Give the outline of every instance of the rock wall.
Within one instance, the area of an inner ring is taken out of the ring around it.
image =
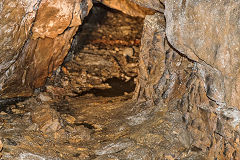
[[[120,7],[111,1],[105,0],[103,3],[131,15],[144,16],[150,12],[155,15],[146,16],[141,49],[138,82],[134,98],[139,102],[147,102],[148,106],[166,107],[168,117],[173,117],[170,126],[177,126],[181,119],[181,127],[173,127],[172,138],[176,135],[177,139],[166,139],[165,145],[170,146],[165,150],[158,150],[163,156],[173,149],[178,157],[199,159],[203,157],[207,159],[236,159],[240,157],[239,138],[240,97],[238,96],[240,91],[239,57],[240,35],[240,2],[235,0],[209,1],[202,0],[160,1],[154,0],[146,1],[135,0],[129,1],[121,1],[132,5],[128,8]],[[88,13],[93,3],[89,0],[38,0],[33,1],[21,0],[5,0],[0,2],[0,55],[0,98],[10,98],[18,96],[30,96],[34,88],[42,86],[47,76],[61,64],[69,49],[72,38],[83,19]],[[140,143],[144,143],[144,138],[136,136],[136,140]],[[183,145],[177,147],[173,145],[175,141],[179,142]],[[133,6],[138,6],[138,11],[132,13]],[[164,15],[158,12],[163,12],[163,3],[165,7]],[[145,11],[141,6],[151,9]]]
[[[37,0],[33,1],[21,0],[7,1],[5,0],[0,3],[0,15],[1,19],[0,26],[0,52],[1,56],[0,61],[0,94],[1,98],[9,98],[21,96],[30,96],[32,93],[34,88],[41,87],[44,83],[48,75],[61,64],[70,47],[72,38],[74,35],[79,25],[81,25],[83,19],[88,13],[92,6],[92,2],[89,0],[59,0],[50,1],[48,0]]]
[[[105,5],[111,7],[109,8],[114,8],[114,9],[122,11],[122,12],[131,16],[135,16],[144,18],[147,15],[151,15],[155,13],[154,8],[149,9],[149,8],[145,6],[143,8],[142,6],[135,3],[129,0],[101,0],[101,4],[102,3]],[[158,5],[157,7],[158,9],[164,7]]]
[[[216,70],[206,64],[202,64],[192,60],[178,51],[169,43],[165,33],[166,29],[164,25],[164,17],[160,14],[156,14],[145,18],[144,28],[141,47],[139,75],[138,83],[135,94],[135,97],[140,104],[144,102],[151,106],[156,106],[156,113],[159,107],[161,107],[166,117],[163,124],[157,126],[157,128],[151,127],[142,132],[141,137],[137,137],[143,141],[148,142],[150,138],[144,135],[154,134],[152,136],[157,136],[157,131],[160,127],[164,128],[163,139],[158,137],[164,147],[157,146],[153,147],[158,152],[157,157],[161,159],[171,159],[177,158],[182,159],[186,158],[193,159],[235,159],[240,156],[239,153],[238,141],[239,133],[238,128],[239,122],[238,120],[239,112],[237,108],[226,108],[209,97],[209,89],[206,87],[216,88],[220,84],[208,77],[215,76],[221,78]],[[148,145],[150,147],[154,146],[154,142]],[[153,119],[152,123],[155,123]]]
[[[47,77],[60,65],[61,65],[65,56],[66,56],[71,45],[72,38],[76,33],[78,26],[82,24],[82,20],[87,16],[92,6],[92,0],[52,0],[36,0],[32,1],[22,0],[19,1],[15,0],[11,1],[5,0],[0,2],[0,15],[1,19],[0,26],[0,77],[0,99],[31,96],[34,89],[43,86]],[[143,17],[147,14],[154,14],[155,11],[140,6],[128,0],[118,1],[109,1],[102,1],[102,3],[132,16],[136,16]]]
[[[240,108],[240,99],[239,95],[240,91],[239,85],[240,81],[239,72],[239,47],[240,43],[239,12],[240,3],[237,1],[230,1],[226,0],[222,1],[211,1],[207,2],[202,0],[197,0],[175,1],[171,0],[165,2],[166,8],[165,13],[167,24],[167,29],[166,31],[169,42],[179,51],[191,59],[196,61],[200,64],[211,70],[212,74],[207,75],[203,73],[202,77],[206,79],[206,88],[208,91],[208,97],[220,104]]]
[[[176,134],[170,133],[166,133],[176,137],[190,151],[184,155],[185,151],[181,152],[181,147],[177,148],[178,152],[172,153],[177,149],[170,145],[173,143],[178,144],[178,141],[168,139],[165,145],[170,147],[171,153],[163,150],[161,155],[175,155],[160,158],[167,158],[213,159],[238,159],[239,155],[239,118],[240,114],[239,109],[240,103],[238,94],[239,90],[239,35],[239,11],[240,3],[235,1],[205,1],[193,0],[177,1],[165,1],[165,8],[166,28],[165,28],[159,15],[147,16],[145,19],[145,23],[141,47],[139,75],[138,83],[135,96],[138,102],[142,102],[147,101],[150,106],[154,105],[163,107],[167,105],[167,110],[166,114],[171,117],[176,117],[177,121],[171,121],[170,126],[176,129],[174,126],[183,125],[181,129],[177,129]],[[182,120],[177,118],[180,113]],[[183,124],[176,122],[181,120]]]

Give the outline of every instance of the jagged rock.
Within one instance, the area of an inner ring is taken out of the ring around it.
[[[165,27],[160,23],[155,26],[160,20],[158,15],[146,16],[140,56],[140,67],[137,87],[135,96],[138,100],[138,102],[147,101],[149,106],[155,105],[163,107],[165,106],[167,111],[163,108],[162,115],[167,116],[165,120],[155,120],[148,122],[148,126],[155,126],[157,122],[157,128],[148,128],[144,125],[149,119],[143,114],[139,113],[139,118],[134,121],[145,118],[139,131],[133,134],[133,138],[142,144],[148,144],[148,147],[160,153],[154,155],[161,159],[180,157],[184,158],[201,159],[205,158],[212,159],[235,159],[238,155],[239,148],[236,144],[239,140],[234,138],[233,131],[238,138],[239,114],[239,110],[236,108],[229,109],[216,102],[223,102],[224,98],[224,89],[222,81],[222,75],[220,71],[202,62],[194,62],[168,44],[167,38],[165,36]],[[164,147],[157,148],[161,145],[155,143],[154,137],[159,140]],[[156,112],[153,111],[150,114],[152,118]],[[224,150],[228,150],[229,154],[224,154]],[[189,150],[187,154],[184,150]],[[153,71],[158,71],[157,74]],[[157,59],[155,63],[154,58]],[[162,130],[164,133],[160,134]],[[232,145],[225,145],[229,143]],[[162,138],[160,135],[164,135]],[[181,157],[179,154],[182,153]],[[150,125],[149,123],[154,123]]]
[[[44,156],[31,153],[21,153],[17,159],[22,160],[46,160],[44,159],[53,160],[60,160],[58,158],[48,157]]]
[[[143,17],[143,18],[147,15],[154,14],[155,11],[154,11],[152,7],[146,8],[135,3],[130,0],[101,0],[101,4],[102,3],[105,5],[111,7],[109,8],[114,8],[114,9],[122,11],[122,12],[131,16]],[[160,6],[158,2],[157,4],[159,5],[154,7],[154,8]]]
[[[95,154],[98,155],[102,155],[114,153],[118,152],[127,148],[133,145],[135,143],[128,139],[121,139],[123,140],[118,140],[118,142],[114,143],[107,144],[103,144],[100,148],[101,149],[95,150]]]
[[[78,126],[77,126],[70,131],[71,133],[70,132],[69,142],[74,144],[75,142],[75,144],[79,143],[83,141],[89,141],[91,138],[91,130],[87,128],[86,128],[82,125]]]
[[[173,47],[191,59],[211,68],[216,71],[205,79],[212,79],[209,81],[215,81],[214,84],[210,84],[211,82],[207,84],[211,88],[211,93],[210,97],[219,104],[224,102],[228,106],[234,106],[240,108],[240,99],[239,95],[240,91],[239,60],[240,60],[239,54],[240,36],[239,19],[240,5],[238,1],[232,1],[226,0],[220,1],[216,0],[212,1],[196,0],[190,0],[180,1],[170,0],[165,2],[165,12],[167,28],[166,29],[167,38]],[[213,94],[222,96],[213,98],[212,94]],[[213,74],[221,74],[220,77]]]
[[[2,153],[1,152],[3,148],[3,144],[1,140],[0,141],[0,159],[2,157]]]
[[[98,53],[87,49],[72,58],[73,62],[67,62],[62,70],[65,79],[61,83],[64,87],[47,86],[47,92],[51,93],[53,97],[59,97],[62,102],[51,102],[45,97],[39,96],[40,101],[49,103],[56,108],[51,108],[49,104],[40,106],[36,100],[30,99],[24,103],[18,103],[17,106],[12,105],[8,111],[19,114],[1,114],[1,136],[3,136],[8,147],[4,152],[13,151],[12,157],[6,154],[4,158],[13,159],[18,152],[23,159],[40,159],[44,157],[19,150],[24,149],[68,159],[79,157],[102,159],[229,159],[237,159],[240,155],[239,141],[240,123],[239,72],[239,2],[223,0],[222,1],[186,0],[179,1],[171,0],[166,1],[162,0],[134,0],[130,1],[102,1],[107,5],[118,9],[129,14],[144,16],[143,12],[133,12],[124,5],[134,2],[140,5],[162,13],[162,4],[166,4],[166,27],[163,14],[159,13],[146,16],[141,43],[138,83],[133,100],[125,103],[130,97],[125,96],[115,98],[97,97],[91,94],[78,97],[84,90],[88,91],[92,86],[86,87],[90,78],[100,89],[109,87],[100,84],[113,76],[127,80],[124,74],[134,72],[130,77],[136,77],[136,66],[130,67],[126,62],[131,60],[132,51],[128,51],[124,54],[121,47],[104,54],[107,50],[102,50]],[[1,98],[19,96],[29,96],[34,88],[39,87],[44,84],[46,77],[61,64],[70,46],[71,40],[82,20],[91,7],[91,1],[68,0],[54,1],[45,0],[32,2],[6,0],[0,3],[1,26],[0,31],[1,36],[0,41],[1,47],[0,69]],[[113,35],[109,35],[109,39],[98,33],[98,39],[90,41],[94,44],[122,45],[129,46],[140,42],[134,40],[130,42],[122,40],[114,40]],[[67,86],[73,82],[74,95],[65,94]],[[37,125],[30,125],[29,112],[20,117],[25,112],[22,108],[27,107],[31,112],[31,120]],[[131,28],[126,25],[122,32],[124,36],[129,36]],[[12,24],[17,24],[10,30],[6,29]],[[38,127],[44,133],[43,135],[37,132]],[[107,32],[101,28],[97,32],[102,33]],[[127,56],[117,57],[118,52]],[[105,79],[96,78],[96,73]],[[60,112],[65,112],[62,116],[63,123],[60,117]],[[20,111],[15,107],[22,106]],[[49,146],[55,147],[49,151]],[[111,29],[108,33],[112,33]]]
[[[166,0],[129,0],[134,2],[135,2],[135,3],[140,5],[141,6],[155,10],[159,12],[164,12],[164,1]]]
[[[61,124],[60,120],[59,113],[57,112],[48,105],[39,105],[31,114],[31,118],[32,122],[37,124],[39,127],[40,131],[41,131],[45,134],[49,133],[53,133],[57,131],[61,128]]]
[[[144,100],[149,100],[154,101],[154,96],[160,96],[158,95],[154,95],[154,89],[153,89],[155,84],[156,85],[159,81],[163,74],[165,66],[165,50],[167,50],[167,48],[165,48],[165,33],[164,18],[162,14],[156,13],[155,15],[151,16],[146,16],[144,23],[143,33],[142,37],[141,46],[141,51],[139,57],[139,72],[138,83],[136,87],[135,98],[144,98]]]
[[[123,55],[126,56],[132,57],[134,55],[134,51],[133,48],[125,48],[122,52]]]
[[[67,114],[63,114],[62,116],[61,114],[61,118],[66,121],[66,122],[70,124],[74,124],[74,123],[76,119],[76,118],[72,116]]]
[[[38,88],[44,84],[47,76],[51,75],[53,70],[55,70],[61,64],[69,49],[72,38],[76,32],[78,26],[81,25],[83,19],[88,13],[92,6],[92,0],[76,0],[72,1],[66,0],[56,1],[58,0],[51,1],[47,0],[37,1],[29,1],[25,0],[15,1],[6,1],[0,2],[0,12],[2,19],[0,25],[1,36],[0,43],[1,48],[0,71],[0,94],[1,98],[10,98],[22,96],[31,96],[34,88]],[[133,2],[128,0],[116,1],[102,1],[102,3],[111,7],[122,11],[133,16],[138,16],[143,17],[147,14],[153,14],[152,6],[156,11],[156,8],[162,7],[160,3],[153,2],[148,9],[140,6]]]
[[[87,15],[92,6],[91,1],[89,0],[82,1],[80,0],[68,1],[70,0],[60,0],[62,1],[54,0],[51,1],[47,0],[42,0],[38,10],[38,14],[32,30],[33,34],[32,38],[35,39],[39,38],[39,37],[43,39],[46,37],[51,38],[55,38],[59,35],[61,34],[69,27],[79,26],[82,22],[83,18]]]
[[[47,102],[52,100],[52,99],[48,93],[44,92],[42,94],[41,92],[38,96],[38,99],[42,102]]]
[[[55,1],[44,0],[40,1],[31,1],[24,0],[20,1],[6,1],[0,2],[1,9],[0,16],[2,17],[0,30],[1,36],[0,43],[1,47],[0,80],[0,92],[1,98],[10,98],[20,96],[31,96],[33,89],[42,86],[45,82],[47,76],[61,64],[69,49],[70,48],[71,40],[82,20],[88,13],[92,6],[92,1],[78,1],[80,0],[71,1],[67,0]]]
[[[0,26],[0,53],[0,89],[2,93],[5,88],[4,86],[5,84],[10,85],[8,78],[12,75],[16,68],[15,63],[22,55],[21,52],[22,48],[26,42],[30,35],[30,31],[34,22],[38,6],[39,6],[39,1],[35,0],[36,1],[29,1],[23,0],[19,1],[15,0],[10,0],[6,1],[0,1],[0,15],[1,19]],[[14,87],[11,89],[16,91]],[[19,77],[23,76],[20,73]]]

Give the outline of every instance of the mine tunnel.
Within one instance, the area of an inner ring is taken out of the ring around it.
[[[180,1],[170,0],[67,0],[56,1],[44,0],[35,1],[17,0],[8,1],[0,2],[0,83],[0,158],[4,160],[156,160],[191,160],[212,159],[216,160],[229,159],[240,159],[239,146],[239,92],[238,56],[239,32],[239,6],[239,2],[235,1],[230,3],[226,0],[218,1],[184,0]]]
[[[4,146],[2,151],[4,159],[11,159],[15,157],[22,159],[36,159],[40,153],[37,153],[34,145],[26,148],[31,149],[31,154],[18,147],[24,143],[29,143],[45,144],[45,140],[57,136],[57,140],[64,138],[64,143],[71,145],[76,145],[79,143],[86,146],[93,145],[91,136],[103,132],[110,133],[108,128],[117,125],[119,117],[124,117],[121,115],[132,100],[136,85],[138,76],[140,47],[144,21],[143,17],[127,15],[120,11],[109,7],[98,2],[95,2],[88,15],[83,21],[73,37],[70,48],[61,65],[48,76],[44,85],[34,90],[34,94],[30,97],[18,97],[1,100],[1,120],[6,121],[9,117],[14,124],[12,127],[3,125],[1,131]],[[64,155],[64,159],[90,159],[98,157],[93,153],[89,153],[87,157],[82,153],[75,153],[74,148],[70,154]],[[59,146],[43,156],[47,159],[52,156],[56,156],[56,154],[65,152],[65,144],[59,144]],[[32,140],[22,139],[23,135],[34,138]],[[18,129],[25,133],[13,135],[13,132],[17,132]],[[37,138],[42,134],[47,134],[48,138]],[[43,150],[48,150],[51,148],[48,142]],[[5,124],[12,125],[11,121]],[[25,114],[30,114],[28,119]],[[103,137],[99,141],[105,141]],[[10,134],[9,130],[14,130]],[[109,126],[107,124],[114,122]],[[65,137],[69,134],[70,137]]]
[[[96,96],[112,97],[119,96],[133,92],[135,88],[134,78],[136,82],[138,67],[138,63],[140,48],[140,42],[143,25],[143,18],[133,17],[123,14],[119,11],[107,7],[99,3],[97,3],[91,10],[88,16],[78,30],[73,40],[71,49],[66,57],[61,69],[61,71],[64,75],[61,77],[56,77],[56,79],[62,79],[62,84],[68,83],[70,86],[73,94],[77,96],[92,94]]]

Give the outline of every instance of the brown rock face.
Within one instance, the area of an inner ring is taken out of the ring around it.
[[[178,1],[171,0],[165,2],[166,8],[165,14],[167,23],[167,27],[166,31],[169,42],[178,50],[189,58],[198,62],[205,68],[209,68],[211,73],[203,73],[203,78],[207,80],[206,89],[209,91],[207,96],[218,103],[226,104],[228,106],[234,106],[240,108],[240,97],[238,96],[240,92],[239,83],[240,85],[239,68],[239,62],[240,58],[239,56],[240,36],[239,19],[240,5],[238,1],[230,1],[226,0],[220,1],[215,0],[211,1],[194,0]]]
[[[39,1],[24,1],[26,0],[19,1],[12,1],[0,1],[0,15],[1,19],[0,24],[0,55],[1,53],[0,60],[0,87],[2,92],[5,88],[4,85],[8,79],[13,73],[16,67],[14,63],[22,57],[21,52],[22,47],[23,47],[30,35],[30,31],[37,12],[37,8],[39,5]]]
[[[156,85],[163,74],[165,66],[165,32],[165,22],[164,18],[162,14],[156,14],[153,16],[146,16],[144,24],[144,28],[142,37],[141,46],[141,50],[139,64],[139,76],[138,78],[139,84],[136,89],[138,95],[135,95],[135,97],[139,97],[141,98],[145,97],[144,100],[148,100],[153,101],[155,95],[154,94],[154,85]]]
[[[92,2],[87,0],[78,0],[72,1],[68,0],[54,1],[44,0],[31,2],[23,0],[21,1],[6,1],[0,2],[1,10],[0,14],[2,18],[0,24],[1,26],[0,31],[1,37],[0,42],[1,48],[0,69],[1,67],[0,76],[1,91],[0,92],[1,98],[10,98],[20,96],[30,96],[34,88],[39,87],[43,85],[47,76],[50,75],[53,70],[61,64],[68,51],[69,50],[72,38],[76,31],[78,26],[82,23],[83,18],[87,15],[92,6]]]
[[[163,12],[164,4],[163,4],[165,0],[129,0],[143,7],[149,8],[155,10],[159,12]]]
[[[179,1],[173,0],[163,1],[166,7],[165,16],[161,13],[156,13],[145,17],[139,57],[139,73],[133,99],[129,99],[131,94],[126,92],[117,97],[96,97],[94,92],[82,92],[97,88],[107,88],[106,84],[102,86],[106,79],[115,77],[127,80],[129,73],[133,73],[129,77],[136,77],[136,71],[135,64],[132,68],[126,67],[130,62],[135,63],[134,48],[129,46],[124,49],[116,48],[109,52],[113,44],[121,44],[125,46],[128,42],[117,39],[104,39],[101,33],[114,33],[111,29],[107,31],[102,28],[98,28],[97,39],[90,42],[97,44],[108,43],[111,47],[96,51],[90,43],[72,58],[72,62],[66,62],[62,68],[64,79],[55,86],[47,86],[47,93],[42,93],[36,97],[19,104],[10,107],[13,114],[1,113],[0,122],[4,122],[0,132],[4,139],[4,153],[14,149],[15,154],[21,151],[11,145],[23,144],[28,149],[31,145],[32,152],[44,155],[49,150],[49,146],[42,145],[43,150],[39,150],[39,144],[45,144],[51,142],[52,152],[47,153],[66,159],[109,159],[228,159],[239,159],[240,155],[239,138],[240,113],[239,108],[239,56],[239,2],[223,0],[222,1],[186,0]],[[2,58],[2,67],[6,69],[1,76],[2,92],[5,97],[22,96],[30,95],[33,88],[43,85],[46,77],[61,63],[69,48],[72,37],[76,31],[76,26],[81,24],[82,17],[88,12],[91,2],[85,1],[63,1],[41,1],[37,15],[32,22],[36,22],[31,26],[33,33],[21,40],[26,41],[20,51],[15,45],[18,55],[16,60],[5,63],[5,53]],[[139,5],[161,12],[161,2],[156,0],[132,0]],[[35,131],[38,127],[44,134],[52,135],[47,138],[54,138],[59,141],[46,141],[45,137],[31,135],[26,130],[25,124],[30,125],[29,116],[34,125],[27,126],[29,131]],[[105,1],[110,7],[115,5],[130,15],[131,9],[122,7],[120,1]],[[129,26],[124,26],[123,34],[125,39],[129,32]],[[6,38],[0,41],[5,44],[16,43]],[[1,8],[0,12],[5,17],[10,16]],[[10,140],[8,136],[13,137],[18,143]],[[0,6],[11,4],[4,1]],[[82,2],[86,8],[81,8]],[[74,91],[66,93],[67,89]],[[57,101],[53,97],[60,97]],[[57,74],[60,78],[61,71]],[[30,142],[28,147],[25,142]],[[8,50],[3,48],[4,53]],[[10,57],[15,55],[14,51]],[[90,28],[88,23],[86,28]],[[58,145],[53,146],[53,142]],[[115,19],[111,16],[110,20]]]
[[[49,37],[47,38],[54,38],[61,34],[69,27],[79,26],[82,22],[82,20],[88,13],[92,6],[91,1],[89,0],[77,0],[73,1],[69,0],[63,0],[59,1],[57,0],[51,1],[47,0],[43,0],[38,10],[38,14],[32,31],[33,31],[33,39]]]
[[[61,128],[60,119],[58,114],[55,110],[51,109],[49,105],[41,105],[43,106],[39,106],[36,110],[31,113],[31,118],[32,122],[37,124],[41,132],[42,131],[44,134],[49,133],[55,132],[57,131]]]
[[[33,89],[42,86],[45,82],[46,78],[61,64],[68,51],[69,50],[72,38],[76,32],[78,26],[81,25],[82,21],[88,14],[92,6],[92,0],[57,0],[49,1],[51,0],[29,1],[25,0],[17,1],[16,0],[10,1],[6,0],[1,2],[0,3],[0,15],[1,19],[0,26],[0,52],[1,56],[0,61],[0,95],[1,99],[32,95]],[[129,0],[113,1],[105,0],[101,2],[106,5],[119,10],[130,15],[135,16],[143,17],[147,14],[153,14],[157,9],[164,7],[155,1],[145,8]]]
[[[143,35],[141,45],[139,76],[135,97],[141,103],[143,102],[148,104],[148,106],[155,106],[156,111],[159,106],[162,110],[157,117],[165,117],[163,123],[153,120],[145,126],[144,125],[139,128],[139,131],[134,133],[133,137],[138,143],[146,145],[156,151],[156,156],[160,159],[173,159],[177,157],[181,159],[187,158],[192,159],[237,159],[239,156],[238,135],[239,137],[239,110],[236,108],[230,108],[224,107],[220,101],[215,101],[224,99],[224,89],[222,81],[222,76],[221,72],[209,65],[201,61],[197,62],[187,58],[186,56],[179,52],[168,43],[165,33],[166,29],[163,24],[164,18],[158,14],[147,16],[145,20]],[[163,138],[158,134],[162,132]]]
[[[144,8],[146,6],[142,7],[142,6],[135,3],[130,0],[101,0],[101,3],[112,8],[122,11],[122,12],[131,16],[143,17],[143,19],[146,15],[153,14],[154,14],[154,12],[153,8],[148,7]],[[158,8],[163,7],[161,6],[157,6]]]
[[[2,153],[1,152],[3,148],[3,145],[1,139],[0,141],[0,159],[2,157]]]

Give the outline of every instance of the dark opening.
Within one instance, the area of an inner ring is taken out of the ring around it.
[[[135,84],[133,79],[132,79],[127,82],[121,80],[117,78],[111,78],[104,82],[107,83],[112,87],[108,89],[102,89],[104,90],[98,89],[94,89],[96,88],[91,89],[88,91],[82,93],[81,95],[84,95],[90,93],[94,94],[96,96],[111,97],[124,95],[124,93],[130,93],[134,91],[136,85]]]
[[[60,87],[64,87],[72,91],[73,97],[86,95],[87,94],[92,94],[95,96],[111,97],[120,96],[133,92],[135,88],[135,83],[134,79],[137,77],[138,67],[138,61],[140,49],[139,48],[143,25],[143,19],[126,15],[119,11],[107,7],[97,2],[93,7],[74,37],[69,53],[65,59],[61,69],[56,75],[56,76],[48,81],[48,85],[57,85]]]

